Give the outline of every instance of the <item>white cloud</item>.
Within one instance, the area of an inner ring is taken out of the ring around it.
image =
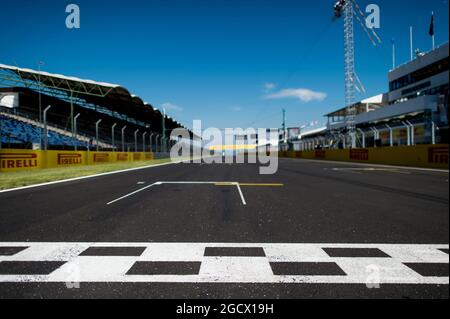
[[[270,94],[265,96],[266,99],[279,99],[292,98],[300,100],[302,102],[323,101],[327,96],[327,94],[323,92],[318,92],[303,88],[296,89],[285,89],[275,93]]]
[[[275,89],[276,88],[276,84],[272,83],[265,83],[264,86],[264,90],[267,94],[268,93]]]
[[[183,111],[183,108],[177,105],[170,103],[165,103],[161,104],[161,109],[165,109],[171,111],[179,112]]]
[[[233,112],[238,112],[242,111],[242,108],[238,105],[234,105],[236,106],[232,106],[231,109]]]

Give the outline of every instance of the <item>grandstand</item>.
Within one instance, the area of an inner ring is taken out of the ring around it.
[[[418,53],[413,60],[388,72],[389,86],[389,92],[365,99],[354,105],[356,112],[355,122],[357,131],[357,146],[362,148],[371,147],[384,147],[409,146],[423,144],[448,144],[448,126],[449,68],[448,60],[449,54],[449,43],[446,43],[427,53]],[[295,149],[303,150],[339,148],[345,148],[350,145],[345,145],[346,123],[346,108],[342,107],[325,115],[329,121],[326,128],[300,136],[300,140]]]
[[[22,121],[21,117],[0,115],[0,120],[2,124],[2,131],[1,142],[8,148],[14,148],[18,147],[23,148],[32,148],[33,145],[37,145],[40,143],[41,129],[37,123],[35,125],[31,124],[24,119]],[[79,148],[88,147],[88,145],[79,140],[74,140],[70,137],[64,134],[58,133],[52,130],[48,130],[48,141],[49,149],[55,148],[59,149],[63,149],[77,146]]]
[[[169,137],[172,130],[184,126],[179,123],[137,96],[130,94],[126,88],[116,85],[15,67],[0,64],[0,119],[1,147],[28,149],[56,149],[75,150],[98,149],[102,151],[152,151],[156,153],[165,153],[172,142]],[[44,109],[51,106],[46,114],[44,123]]]

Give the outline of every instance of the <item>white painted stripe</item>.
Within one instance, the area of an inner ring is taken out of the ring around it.
[[[154,186],[167,185],[216,185],[220,184],[224,185],[224,184],[232,186],[237,186],[238,191],[240,195],[242,202],[245,207],[246,203],[243,193],[239,184],[240,183],[234,182],[222,182],[200,181],[166,181],[162,182],[160,181],[148,186],[142,188],[127,194],[121,197],[111,201],[106,204],[110,205],[118,202],[150,188]]]
[[[72,270],[77,266],[70,266],[65,274],[59,274],[58,277],[54,276],[28,275],[16,275],[0,276],[0,283],[65,283],[69,282],[90,283],[208,283],[212,284],[223,283],[252,284],[265,284],[269,283],[278,284],[355,284],[366,285],[367,281],[347,276],[281,276],[253,277],[247,277],[243,275],[235,276],[221,276],[217,275],[213,276],[188,275],[184,276],[180,275],[131,275],[115,274],[111,276],[107,276],[99,271],[102,276],[98,277],[91,275],[77,279]],[[393,284],[400,285],[449,285],[449,281],[448,277],[421,277],[419,278],[402,278],[388,279],[380,278],[379,285]],[[124,270],[129,264],[125,264]]]
[[[299,283],[310,284],[314,283],[333,284],[365,284],[369,281],[370,269],[376,268],[380,284],[420,284],[449,285],[449,277],[424,277],[407,267],[404,263],[449,263],[449,256],[438,249],[448,249],[450,245],[345,244],[301,244],[213,243],[24,243],[0,243],[0,247],[30,247],[13,256],[0,256],[0,261],[67,261],[64,265],[48,276],[32,275],[0,275],[0,282],[32,282],[45,283],[84,282],[103,283],[107,282],[126,283],[154,283],[158,282],[167,283],[277,283],[292,284]],[[345,272],[347,276],[274,276],[269,262],[334,262]],[[187,276],[177,275],[125,275],[137,261],[192,261],[201,262],[200,274]],[[204,257],[205,247],[262,247],[267,257]],[[324,248],[378,248],[393,258],[342,258],[330,257],[325,253]],[[146,247],[144,253],[138,257],[130,256],[124,257],[78,256],[89,247]]]
[[[412,173],[407,171],[401,170],[394,168],[379,168],[371,167],[363,168],[361,167],[357,168],[351,167],[353,168],[334,168],[330,169],[333,171],[337,171],[356,172],[385,172],[403,174],[409,175]],[[324,170],[328,170],[328,168],[324,168]]]
[[[436,172],[449,174],[449,169],[440,169],[422,168],[418,167],[398,166],[394,165],[372,164],[368,163],[348,162],[341,161],[321,160],[306,159],[292,158],[280,158],[280,160],[295,161],[302,162],[306,162],[326,164],[352,165],[357,166],[373,167],[386,168],[394,168],[408,170],[416,171],[431,172]]]
[[[178,161],[172,162],[151,165],[147,166],[116,171],[109,172],[98,174],[86,176],[74,178],[62,180],[32,185],[4,190],[0,190],[0,194],[5,193],[23,190],[42,187],[71,182],[95,178],[105,176],[113,175],[123,173],[136,171],[140,170],[160,167],[169,165],[178,164],[182,163],[182,161]]]
[[[247,204],[245,199],[241,188],[239,183],[236,183],[237,188],[241,198],[243,205],[246,206]]]
[[[107,205],[111,205],[126,198],[130,197],[145,190],[157,185],[161,185],[159,183],[156,183],[149,185],[127,194],[121,197],[111,201],[107,203]]]

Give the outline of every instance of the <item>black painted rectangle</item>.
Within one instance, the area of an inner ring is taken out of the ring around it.
[[[24,262],[12,261],[2,261],[0,264],[0,275],[48,275],[56,270],[67,262],[53,261],[38,261],[34,262],[28,261]]]
[[[206,257],[266,257],[266,255],[263,248],[257,247],[206,247],[204,255]]]
[[[132,267],[127,273],[127,275],[198,275],[200,271],[201,262],[143,262],[136,262]]]
[[[30,247],[0,247],[0,256],[12,256]]]
[[[427,277],[448,277],[449,275],[449,264],[447,263],[405,263],[406,267],[407,266],[422,276]]]
[[[89,256],[110,257],[137,257],[141,256],[144,251],[145,251],[146,247],[91,247],[86,250],[79,255],[82,256]]]
[[[318,263],[310,262],[274,262],[270,263],[273,273],[278,276],[346,276],[346,274],[336,263],[324,262],[316,262]]]
[[[322,248],[330,257],[341,258],[392,258],[378,248]]]

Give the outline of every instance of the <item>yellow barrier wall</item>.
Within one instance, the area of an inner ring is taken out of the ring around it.
[[[88,165],[97,165],[101,164],[121,162],[142,161],[153,160],[153,153],[135,153],[131,152],[119,153],[110,152],[64,151],[44,151],[20,150],[2,149],[0,152],[0,172],[24,171],[24,170],[48,168],[69,167]]]
[[[289,152],[280,152],[280,157],[338,161],[366,163],[417,167],[445,169],[449,169],[449,145],[419,145],[415,146],[409,146],[389,147],[361,149],[343,150],[321,150],[311,151]]]
[[[14,150],[2,149],[0,152],[0,171],[17,171],[35,169],[40,169],[44,167],[44,157],[42,151],[22,150]]]

